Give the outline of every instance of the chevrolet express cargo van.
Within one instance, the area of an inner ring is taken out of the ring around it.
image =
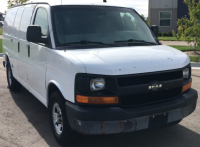
[[[3,63],[7,70],[7,75],[8,85],[11,91],[19,91],[22,85],[48,108],[51,126],[56,140],[62,145],[68,144],[74,140],[79,133],[88,135],[125,133],[159,128],[178,123],[184,118],[189,115],[195,110],[197,101],[197,91],[191,88],[192,82],[190,60],[187,55],[173,48],[160,44],[156,37],[157,30],[152,31],[135,10],[129,7],[113,5],[106,3],[76,4],[65,4],[32,3],[10,8],[7,13],[3,30],[3,49],[5,60]]]

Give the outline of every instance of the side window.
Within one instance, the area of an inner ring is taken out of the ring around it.
[[[22,14],[24,10],[24,8],[19,8],[17,13],[13,27],[13,31],[11,32],[13,32],[13,36],[18,37],[19,33],[19,28],[22,15]]]
[[[35,18],[34,25],[36,25],[41,26],[42,32],[42,36],[47,36],[48,32],[48,22],[47,13],[46,9],[42,8],[38,8]]]
[[[18,8],[14,8],[14,9],[7,10],[9,11],[7,12],[4,24],[4,33],[11,35],[11,32],[13,25],[14,20],[17,12]]]
[[[24,9],[20,25],[20,33],[19,37],[24,40],[26,40],[26,35],[27,29],[30,24],[31,19],[33,10],[33,7],[28,7]]]

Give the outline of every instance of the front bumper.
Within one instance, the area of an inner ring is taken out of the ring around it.
[[[196,92],[193,88],[178,98],[168,101],[160,103],[132,108],[110,107],[90,107],[75,105],[69,102],[66,102],[66,109],[69,123],[72,129],[82,134],[86,134],[90,135],[95,134],[115,134],[120,133],[131,132],[148,129],[156,128],[160,128],[169,124],[173,124],[173,122],[176,122],[191,114],[195,110],[198,96],[197,91]]]

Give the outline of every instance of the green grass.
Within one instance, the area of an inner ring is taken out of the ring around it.
[[[177,41],[176,37],[158,37],[158,40],[163,41]]]
[[[2,35],[2,28],[0,26],[0,35]]]
[[[193,62],[200,62],[200,56],[190,56],[190,61]]]
[[[2,46],[2,39],[0,39],[0,53],[4,52],[3,51]]]
[[[193,51],[193,48],[190,46],[170,46],[184,52],[185,51]],[[197,51],[200,51],[200,48],[198,48]]]
[[[183,52],[186,51],[193,51],[193,50],[191,46],[170,46],[177,49]],[[200,56],[190,56],[191,63],[192,62],[200,62]],[[197,51],[200,51],[200,48],[198,48]]]

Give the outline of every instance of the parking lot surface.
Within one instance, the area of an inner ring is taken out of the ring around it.
[[[21,92],[17,93],[10,92],[7,86],[6,75],[6,71],[2,64],[3,58],[0,58],[0,147],[59,147],[54,138],[51,132],[48,115],[48,111],[46,107],[41,104],[34,96],[29,93],[26,89],[22,88]],[[136,134],[131,133],[127,134],[114,135],[102,136],[81,136],[79,141],[78,141],[70,147],[134,147],[196,147],[200,147],[200,105],[198,100],[197,108],[195,112],[191,115],[183,120],[180,124],[174,126],[151,132],[142,133]],[[192,70],[193,84],[193,88],[197,90],[200,95],[200,70]]]

